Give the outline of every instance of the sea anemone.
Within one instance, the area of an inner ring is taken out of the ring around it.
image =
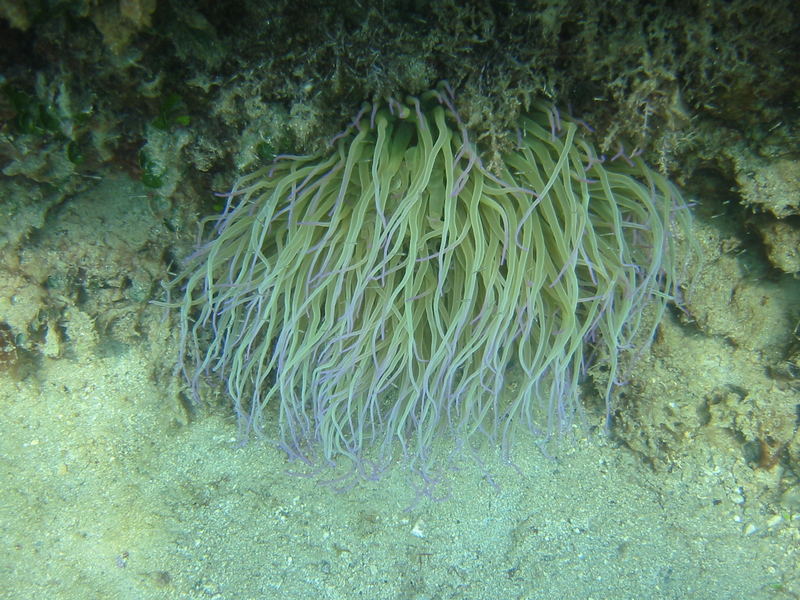
[[[327,152],[311,156],[286,155],[240,179],[228,195],[224,213],[207,221],[207,241],[193,254],[171,286],[183,295],[174,304],[180,311],[183,368],[195,397],[205,376],[213,373],[224,381],[244,436],[254,433],[275,441],[291,456],[317,465],[345,458],[362,475],[370,478],[398,458],[420,473],[430,473],[443,456],[490,441],[508,457],[520,431],[542,445],[584,418],[579,396],[590,369],[602,374],[600,391],[610,415],[613,389],[621,377],[621,355],[649,343],[669,300],[676,298],[680,267],[672,231],[688,227],[689,214],[676,188],[634,155],[600,156],[580,133],[581,123],[540,102],[519,123],[514,150],[507,152],[498,168],[488,169],[455,109],[449,89],[441,88],[401,103],[393,99],[363,107],[347,130],[333,140]],[[448,452],[438,450],[437,440],[450,441]]]

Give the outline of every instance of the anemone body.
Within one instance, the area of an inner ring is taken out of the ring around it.
[[[244,434],[257,433],[274,440],[294,458],[332,462],[346,456],[368,476],[400,456],[422,472],[436,464],[435,440],[445,436],[461,448],[488,440],[508,452],[520,429],[540,443],[567,429],[581,412],[580,384],[590,367],[604,366],[606,406],[619,375],[619,355],[637,339],[648,340],[676,286],[676,259],[670,223],[688,218],[677,189],[634,157],[600,158],[578,132],[580,125],[541,103],[519,125],[516,148],[505,155],[499,172],[486,169],[445,93],[432,92],[418,99],[365,108],[325,155],[279,157],[274,163],[242,178],[230,193],[224,214],[210,221],[211,237],[191,258],[176,282],[184,296],[179,303],[186,374],[193,390],[208,373],[224,380]]]

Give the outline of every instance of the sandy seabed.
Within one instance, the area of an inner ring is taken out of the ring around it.
[[[797,585],[791,574],[797,563],[797,524],[762,511],[758,499],[745,498],[725,469],[725,456],[716,464],[684,464],[668,473],[649,470],[636,456],[601,439],[566,442],[555,461],[535,450],[519,455],[517,469],[502,465],[491,467],[496,485],[490,485],[475,462],[467,461],[440,488],[450,496],[444,501],[418,500],[403,469],[392,470],[379,482],[362,483],[340,494],[310,478],[289,474],[284,456],[264,443],[238,444],[235,423],[220,414],[204,415],[187,426],[185,416],[164,385],[153,379],[154,348],[142,344],[108,356],[80,356],[45,361],[36,372],[20,381],[4,376],[0,384],[2,479],[0,570],[0,598],[218,598],[423,599],[446,598],[772,598]]]

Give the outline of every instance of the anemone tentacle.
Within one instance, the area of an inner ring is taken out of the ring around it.
[[[619,377],[620,353],[632,346],[643,329],[646,344],[670,299],[676,296],[680,270],[671,228],[688,226],[689,214],[676,188],[634,156],[601,157],[578,132],[580,124],[541,102],[519,123],[518,147],[504,156],[501,173],[486,169],[445,91],[363,108],[325,156],[286,156],[242,178],[227,196],[225,213],[208,221],[214,236],[197,250],[173,284],[184,293],[178,302],[185,372],[195,394],[202,377],[213,372],[224,380],[244,434],[254,432],[272,437],[294,457],[332,462],[343,455],[362,465],[366,459],[381,468],[402,454],[417,470],[428,471],[437,460],[433,441],[446,434],[463,446],[485,438],[509,451],[518,430],[530,431],[540,442],[567,429],[581,412],[579,384],[587,371],[601,363],[608,371],[604,394],[609,413],[613,388]],[[278,433],[265,432],[266,408],[277,407]]]

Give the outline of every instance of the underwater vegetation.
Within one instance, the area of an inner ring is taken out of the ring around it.
[[[230,395],[244,436],[255,434],[273,440],[294,459],[328,465],[347,458],[362,477],[373,477],[397,458],[422,475],[433,471],[446,453],[464,452],[488,440],[508,457],[521,431],[542,445],[582,418],[581,384],[591,371],[597,374],[609,417],[613,389],[622,376],[621,356],[648,344],[669,300],[676,298],[682,273],[672,230],[687,230],[690,214],[674,185],[621,148],[614,157],[599,156],[580,132],[582,123],[541,102],[519,122],[515,145],[496,170],[486,167],[453,105],[452,91],[445,86],[417,97],[366,105],[326,152],[309,156],[285,155],[240,179],[228,195],[223,213],[206,221],[207,239],[189,259],[171,286],[180,321],[184,372],[196,399],[205,376],[219,376]],[[446,451],[437,450],[441,438],[452,442]]]

